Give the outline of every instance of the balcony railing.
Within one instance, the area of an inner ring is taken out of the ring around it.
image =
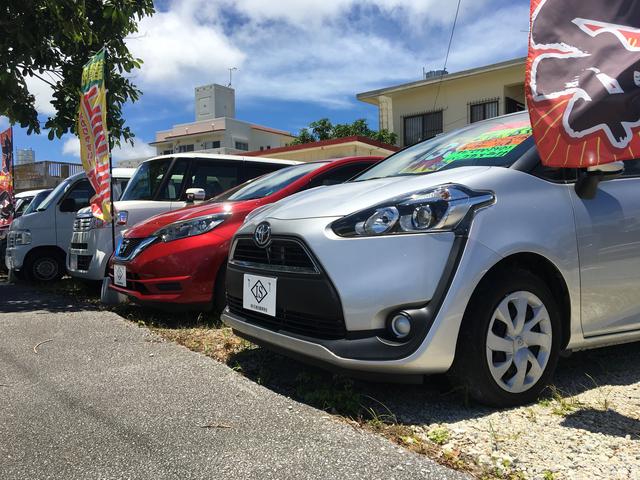
[[[34,163],[18,165],[14,165],[15,187],[16,192],[37,189],[53,188],[67,178],[84,170],[81,164],[72,164],[63,162],[49,161],[43,161]]]

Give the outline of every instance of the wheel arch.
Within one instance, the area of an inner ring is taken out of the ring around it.
[[[45,245],[36,247],[30,250],[25,257],[24,262],[25,264],[34,257],[38,255],[46,252],[55,254],[61,259],[64,265],[66,258],[66,253],[63,249],[58,246],[52,245]]]
[[[490,268],[484,275],[474,290],[474,294],[486,280],[499,271],[505,269],[522,268],[540,277],[549,287],[556,301],[561,313],[562,348],[565,348],[569,342],[571,335],[571,318],[572,314],[571,305],[571,299],[568,286],[566,280],[556,265],[546,257],[540,254],[531,252],[514,253],[502,259]]]

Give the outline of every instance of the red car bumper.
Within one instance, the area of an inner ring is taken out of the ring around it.
[[[208,309],[212,304],[219,269],[226,264],[230,245],[229,239],[210,233],[165,243],[160,241],[149,246],[133,259],[127,262],[113,257],[110,262],[111,289],[126,295],[135,302],[149,305],[160,304],[163,308],[170,304],[186,309]],[[113,264],[125,265],[127,273],[127,287],[116,286],[113,281]],[[225,288],[223,283],[219,288]]]

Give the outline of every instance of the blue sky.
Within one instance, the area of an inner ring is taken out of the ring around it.
[[[145,63],[132,79],[144,92],[140,101],[125,108],[125,118],[136,134],[138,143],[113,152],[115,160],[148,155],[154,152],[146,143],[153,140],[156,131],[193,120],[193,87],[209,83],[228,84],[228,68],[235,66],[236,110],[237,118],[295,132],[317,118],[327,117],[336,122],[346,122],[365,117],[377,129],[377,109],[354,99],[356,93],[420,79],[423,66],[428,70],[442,68],[456,5],[455,0],[278,0],[168,0],[156,3],[157,14],[141,22],[139,33],[128,40],[129,49]],[[451,72],[526,55],[529,2],[524,0],[463,0],[448,66]],[[34,147],[38,160],[78,161],[78,142],[70,136],[51,142],[44,135],[28,136],[21,128],[14,128],[16,148]],[[48,86],[31,79],[28,84],[37,97],[37,105],[43,122],[51,112]],[[8,119],[0,117],[0,129],[8,126]]]

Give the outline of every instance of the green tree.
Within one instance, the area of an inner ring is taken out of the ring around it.
[[[35,105],[35,97],[29,90],[25,79],[35,77],[49,84],[53,91],[53,106],[57,112],[44,123],[49,139],[58,138],[70,131],[74,131],[79,99],[82,68],[89,58],[104,46],[107,53],[108,85],[108,126],[114,143],[119,145],[121,140],[132,142],[134,135],[122,117],[122,107],[128,101],[137,101],[141,92],[125,75],[140,67],[142,61],[133,57],[125,44],[126,37],[137,31],[139,20],[154,13],[153,0],[4,0],[0,14],[0,114],[8,117],[10,121],[28,129],[28,133],[41,133],[41,127]]]
[[[333,138],[332,136],[333,126],[330,120],[325,118],[312,122],[309,126],[315,137],[319,141],[327,140]]]
[[[333,125],[329,119],[324,118],[310,123],[309,128],[303,128],[291,145],[309,143],[323,140],[343,138],[353,136],[361,136],[392,145],[396,145],[398,135],[385,129],[378,131],[371,130],[368,125],[366,119],[358,119],[351,123]]]

